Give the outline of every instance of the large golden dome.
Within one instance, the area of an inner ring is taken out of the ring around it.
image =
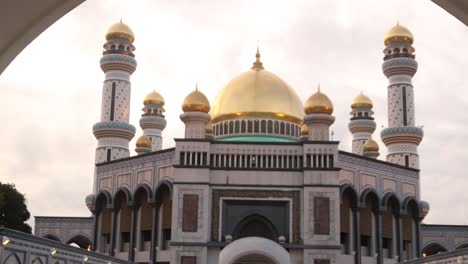
[[[149,93],[145,96],[143,104],[146,105],[153,104],[157,104],[164,105],[165,102],[163,97],[159,93],[154,90],[153,91]]]
[[[182,107],[183,111],[186,112],[203,112],[208,113],[210,110],[210,104],[208,100],[204,94],[199,91],[198,90],[198,86],[197,84],[195,91],[192,92],[188,95],[186,97],[183,102]]]
[[[353,99],[351,106],[352,109],[361,107],[368,108],[372,108],[373,106],[373,104],[371,100],[368,96],[364,95],[362,91],[361,92],[361,93]]]
[[[121,21],[112,25],[108,30],[106,34],[106,39],[109,40],[115,38],[121,38],[126,39],[133,43],[135,37],[133,32],[129,26]]]
[[[221,91],[216,98],[211,111],[212,123],[228,119],[256,117],[278,119],[291,121],[295,123],[300,124],[304,115],[301,100],[292,88],[284,81],[276,75],[268,71],[264,70],[262,63],[260,61],[260,55],[257,50],[257,59],[251,70],[243,73],[231,80]]]
[[[306,102],[304,106],[304,112],[307,114],[332,114],[333,112],[333,105],[331,101],[328,97],[328,96],[320,92],[320,87],[318,87],[317,92],[310,97],[309,98]]]
[[[410,30],[403,26],[399,25],[399,23],[397,23],[397,25],[391,28],[385,35],[384,40],[384,44],[387,45],[394,41],[399,41],[406,42],[412,44],[414,40],[413,34],[410,31]]]

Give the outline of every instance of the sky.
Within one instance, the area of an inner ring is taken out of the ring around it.
[[[183,137],[183,124],[179,119],[183,97],[193,90],[197,81],[200,90],[213,102],[217,94],[231,79],[250,68],[253,63],[258,39],[265,68],[279,76],[293,87],[304,102],[315,91],[318,83],[334,104],[336,121],[332,128],[342,150],[351,151],[351,135],[347,128],[351,101],[361,90],[373,99],[377,130],[374,135],[382,149],[380,159],[385,159],[385,148],[379,136],[382,126],[387,126],[387,80],[381,71],[384,34],[398,21],[411,30],[415,37],[416,58],[419,64],[418,72],[413,79],[416,109],[416,125],[424,127],[425,136],[419,148],[421,173],[421,198],[431,203],[431,211],[424,222],[430,224],[468,224],[468,177],[466,173],[468,141],[468,96],[466,71],[468,67],[468,28],[431,1],[313,0],[276,1],[272,0],[187,0],[169,1],[102,0],[85,2],[56,22],[23,50],[0,76],[0,120],[3,125],[0,147],[0,181],[12,183],[27,197],[29,210],[33,216],[90,216],[83,197],[92,192],[94,152],[97,142],[92,133],[92,125],[100,120],[101,91],[104,75],[99,66],[107,28],[122,18],[134,31],[138,68],[132,76],[131,123],[137,127],[136,139],[141,133],[138,123],[141,113],[143,97],[154,89],[165,97],[166,120],[168,124],[163,134],[165,148],[174,146],[173,138]],[[135,155],[133,139],[129,146]]]

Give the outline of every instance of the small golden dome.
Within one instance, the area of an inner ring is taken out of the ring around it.
[[[309,134],[309,127],[305,124],[304,123],[301,127],[301,135],[304,135],[305,136]]]
[[[371,100],[368,96],[364,95],[362,91],[361,92],[361,93],[353,99],[351,106],[352,109],[361,107],[366,108],[372,108],[373,106],[373,104]]]
[[[304,106],[304,112],[307,114],[332,114],[333,112],[333,105],[330,99],[325,94],[321,93],[320,88],[320,86],[319,86],[316,93],[311,96],[306,102]]]
[[[182,105],[182,110],[185,112],[203,112],[208,113],[210,110],[210,105],[208,100],[204,94],[199,91],[198,90],[198,86],[197,84],[196,89],[196,90],[192,92],[188,95],[185,98]]]
[[[114,24],[109,28],[106,34],[106,39],[108,40],[116,38],[121,38],[126,39],[132,43],[134,43],[133,42],[135,38],[134,34],[130,27],[121,21]]]
[[[159,93],[154,90],[153,91],[149,93],[145,96],[143,104],[146,105],[153,104],[157,104],[164,105],[164,99]]]
[[[406,27],[402,26],[397,23],[397,25],[391,28],[385,35],[384,40],[384,44],[387,45],[391,43],[391,42],[398,41],[406,42],[412,44],[414,40],[413,34]]]
[[[141,148],[151,148],[151,142],[149,138],[147,136],[143,135],[139,137],[136,142],[136,147]]]
[[[372,139],[367,139],[363,146],[363,152],[371,151],[378,152],[379,150],[379,144],[378,146],[377,142]]]

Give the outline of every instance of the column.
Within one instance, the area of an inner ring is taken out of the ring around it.
[[[419,219],[414,219],[415,229],[415,239],[414,237],[415,243],[416,257],[419,258],[421,257],[420,238],[420,223]]]
[[[111,211],[111,228],[110,241],[109,256],[114,256],[114,252],[116,235],[116,221],[118,210],[114,208],[112,208]]]
[[[102,209],[101,212],[95,212],[93,219],[94,224],[93,225],[93,231],[92,251],[97,251],[98,249],[98,240],[99,232],[98,234],[99,226],[98,228],[99,220],[99,216],[102,212]]]
[[[353,226],[353,238],[355,262],[355,264],[360,264],[361,262],[360,240],[360,236],[359,223],[360,219],[359,214],[359,208],[352,208]]]
[[[383,254],[382,235],[382,213],[378,208],[375,213],[376,219],[376,251],[378,255],[377,256],[377,264],[383,264]]]
[[[396,225],[396,245],[397,243],[396,255],[398,256],[397,261],[400,262],[403,260],[403,255],[402,257],[403,252],[402,237],[402,228],[401,217],[401,213],[399,213],[395,215]]]
[[[152,211],[153,217],[151,235],[151,248],[150,255],[151,263],[156,263],[157,259],[157,253],[156,251],[157,241],[158,233],[157,235],[158,226],[158,222],[159,216],[158,211],[159,213],[157,201],[156,203],[156,200],[152,205]]]
[[[135,253],[135,242],[137,221],[137,212],[138,206],[137,208],[136,203],[133,203],[131,206],[131,217],[130,236],[129,251],[128,260],[133,262],[134,261]]]

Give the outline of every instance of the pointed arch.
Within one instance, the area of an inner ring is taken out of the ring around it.
[[[112,196],[110,192],[106,190],[100,190],[98,194],[97,193],[96,198],[94,202],[94,209],[96,212],[96,214],[100,214],[98,213],[103,209],[107,207],[111,207],[112,205],[112,200],[113,202]]]
[[[44,264],[41,258],[41,256],[40,258],[39,256],[35,258],[32,262],[32,264]]]
[[[460,243],[455,247],[456,249],[457,250],[465,248],[468,248],[468,242],[465,241]]]
[[[129,204],[133,199],[131,192],[127,187],[123,186],[120,186],[116,191],[114,195],[114,206],[116,206],[116,201],[117,203],[116,197],[122,193],[125,195],[126,199],[126,200]],[[114,207],[116,208],[118,207]]]
[[[160,194],[161,190],[165,187],[169,190],[169,193],[172,200],[173,194],[173,186],[172,182],[166,179],[164,179],[158,184],[155,190],[155,198],[156,200],[160,200]]]
[[[389,191],[384,194],[381,200],[381,206],[383,209],[387,208],[387,206],[389,202],[389,200],[394,199],[397,203],[399,207],[401,206],[401,202],[398,197],[398,196],[395,192],[391,191]]]
[[[377,202],[377,205],[379,205],[381,199],[380,198],[377,192],[374,188],[369,188],[371,187],[364,189],[361,193],[360,197],[359,198],[359,203],[360,201],[361,205],[364,205],[365,201],[367,200],[369,196],[373,196],[374,200],[375,198]]]
[[[357,207],[358,197],[358,193],[354,186],[351,184],[347,183],[340,186],[340,198],[341,204],[343,201],[343,197],[347,194],[349,194],[351,199],[351,206],[353,206]]]
[[[246,237],[261,237],[275,241],[278,239],[279,234],[276,227],[274,225],[270,220],[262,215],[256,214],[252,214],[246,217],[245,217],[238,223],[234,229],[233,234],[233,239],[238,239]]]
[[[433,241],[426,244],[422,251],[425,256],[435,255],[436,254],[449,251],[446,248],[436,241]]]
[[[144,183],[142,183],[137,186],[133,194],[133,197],[135,201],[139,200],[137,198],[140,194],[141,196],[141,192],[146,192],[149,204],[150,203],[151,203],[153,199],[153,193],[150,186],[148,184]]]
[[[412,196],[408,196],[403,200],[402,205],[402,210],[404,211],[408,211],[406,210],[411,209],[414,214],[415,217],[421,217],[422,215],[421,209],[418,202],[417,201],[416,197]]]

